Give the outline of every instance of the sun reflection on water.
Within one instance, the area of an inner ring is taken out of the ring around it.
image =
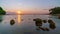
[[[22,22],[21,21],[21,17],[22,16],[18,15],[18,23]]]

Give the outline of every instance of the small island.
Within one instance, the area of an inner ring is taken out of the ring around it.
[[[0,15],[5,15],[6,14],[5,9],[4,11],[2,7],[0,7]]]

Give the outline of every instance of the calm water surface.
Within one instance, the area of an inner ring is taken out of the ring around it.
[[[0,15],[0,34],[60,34],[60,19],[58,19],[54,16],[44,15]],[[37,30],[37,28],[35,24],[35,21],[32,20],[36,18],[39,18],[43,20],[45,20],[52,19],[55,23],[56,28],[54,29],[50,29],[49,26],[49,24],[47,23],[43,23],[43,26],[41,27],[45,27],[49,28],[49,30],[50,31]],[[11,23],[10,25],[10,20],[11,20],[14,19],[15,21],[16,22],[12,25]]]

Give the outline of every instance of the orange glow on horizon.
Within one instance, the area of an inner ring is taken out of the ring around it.
[[[17,11],[17,14],[21,14],[22,12],[21,11]]]

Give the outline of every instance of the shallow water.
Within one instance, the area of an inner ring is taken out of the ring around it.
[[[0,15],[0,34],[60,34],[60,19],[58,19],[54,16],[46,15]],[[32,20],[36,18],[39,18],[43,20],[53,19],[52,20],[54,21],[56,28],[54,29],[50,29],[49,27],[49,23],[43,23],[42,27],[44,28],[48,27],[46,28],[49,28],[49,31],[37,30],[37,26],[35,25],[35,21]],[[15,20],[15,22],[12,26],[10,23],[10,20],[13,20],[11,19]]]

